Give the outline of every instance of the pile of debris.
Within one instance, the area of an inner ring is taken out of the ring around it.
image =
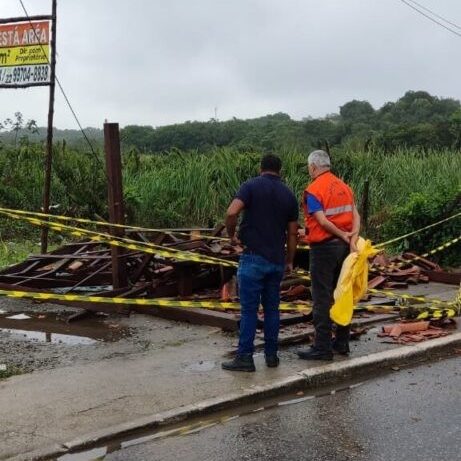
[[[406,288],[411,285],[433,281],[445,283],[455,284],[460,282],[460,274],[446,272],[437,264],[413,253],[406,252],[399,256],[390,257],[383,253],[378,254],[372,261],[369,273],[369,288],[395,289]]]
[[[423,341],[449,335],[450,333],[449,329],[456,329],[456,321],[453,319],[444,319],[441,321],[428,321],[402,322],[386,325],[382,327],[382,331],[377,336],[384,338],[389,338],[389,341],[383,341],[386,342],[390,342],[394,344],[405,344]]]
[[[66,244],[50,253],[30,256],[23,262],[8,267],[0,271],[0,289],[65,294],[80,294],[111,298],[166,298],[182,301],[212,301],[218,308],[221,302],[238,302],[238,289],[236,282],[236,267],[243,248],[231,245],[223,235],[225,226],[221,225],[208,232],[177,230],[141,232],[137,230],[127,230],[125,236],[137,244],[132,249],[118,248],[114,258],[114,249],[109,243],[87,239]],[[410,253],[405,253],[401,256],[390,258],[382,254],[375,257],[370,270],[369,288],[405,288],[411,283],[424,283],[437,277],[459,276],[459,274],[447,274],[436,264]],[[141,308],[135,304],[122,304],[108,303],[74,302],[71,305],[90,311],[128,313],[131,309],[167,318],[211,325],[231,330],[238,329],[239,314],[238,310],[200,308],[163,307],[145,306]],[[281,302],[294,304],[293,310],[284,310],[282,314],[282,324],[305,322],[311,311],[311,293],[308,278],[295,271],[284,278],[281,285]],[[114,289],[114,266],[121,263],[123,268],[122,273],[124,280]],[[299,249],[297,256],[307,270],[308,254],[304,249]],[[145,245],[165,251],[154,254],[142,251]],[[206,258],[224,261],[223,265],[206,263]],[[191,259],[169,257],[176,252],[180,252]],[[395,304],[387,302],[381,298],[379,304]],[[55,301],[63,305],[67,301]],[[264,319],[261,313],[260,322]]]

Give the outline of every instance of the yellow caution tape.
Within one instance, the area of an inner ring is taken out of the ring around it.
[[[0,207],[0,211],[27,216],[36,216],[48,219],[53,219],[67,221],[71,221],[99,226],[128,229],[147,232],[162,232],[171,234],[182,235],[190,237],[190,234],[181,232],[175,232],[174,229],[149,228],[138,226],[125,225],[92,220],[85,218],[70,217],[63,215],[55,215],[38,212],[27,211]],[[382,247],[406,238],[461,216],[461,212],[432,224],[384,242],[376,244],[375,247]],[[229,241],[229,239],[224,237],[217,237],[206,235],[201,235],[199,239],[208,239]],[[309,246],[301,246],[302,249],[309,249]]]
[[[441,309],[437,308],[431,311],[425,310],[419,314],[416,318],[418,320],[433,319],[437,319],[450,318],[455,317],[456,313],[455,309],[449,308],[451,309]]]
[[[455,305],[455,302],[451,301],[445,301],[437,299],[431,298],[427,298],[423,296],[419,296],[403,293],[399,293],[387,290],[380,290],[368,288],[369,293],[383,294],[387,296],[392,298],[410,300],[417,301],[423,303],[428,303],[440,305],[449,306]]]
[[[32,299],[40,301],[51,301],[82,302],[127,305],[183,308],[199,308],[229,310],[240,310],[240,304],[233,302],[225,302],[212,300],[204,301],[179,300],[160,298],[134,298],[112,297],[70,294],[63,294],[14,290],[0,290],[0,296],[4,296],[12,298],[19,298]],[[311,304],[282,302],[280,305],[280,311],[300,311],[307,314],[312,310]],[[452,305],[453,303],[403,294],[399,294],[398,296],[405,299],[413,299],[435,304],[439,304]],[[400,308],[397,306],[378,306],[373,304],[356,306],[356,309],[388,308],[391,310]],[[391,294],[390,292],[386,292],[375,290],[380,293]],[[431,307],[424,307],[425,310]]]
[[[67,221],[106,227],[128,229],[143,232],[160,232],[168,234],[181,235],[191,237],[191,234],[186,232],[176,231],[173,229],[149,228],[138,226],[125,225],[106,222],[107,221],[97,221],[84,218],[70,217],[63,215],[56,215],[39,212],[20,210],[5,208],[0,207],[0,211],[27,216],[34,216],[49,219],[53,219],[61,221]],[[229,241],[229,238],[206,235],[200,235],[197,240],[205,239],[225,241]]]
[[[410,264],[416,261],[421,260],[428,257],[453,245],[460,241],[461,241],[461,235],[448,241],[429,251],[421,255],[416,256],[413,258],[393,264],[391,264],[388,266],[376,265],[372,265],[372,267],[380,270],[384,270],[388,271],[390,270],[397,269],[407,264]]]
[[[141,242],[131,239],[121,237],[117,237],[103,233],[66,225],[50,221],[46,221],[35,218],[25,216],[21,216],[14,213],[0,211],[0,213],[14,219],[25,220],[33,225],[49,227],[52,230],[59,232],[65,232],[76,237],[86,237],[95,242],[108,243],[109,245],[152,254],[166,258],[181,261],[191,261],[201,263],[231,267],[237,267],[238,263],[234,261],[223,260],[215,257],[202,255],[195,253],[160,246],[150,243]]]
[[[109,234],[83,229],[78,227],[70,226],[48,220],[46,221],[10,212],[2,211],[0,208],[0,213],[13,219],[24,220],[34,225],[42,227],[42,226],[49,227],[50,229],[60,233],[65,232],[75,237],[88,237],[91,241],[110,244],[109,245],[152,254],[166,258],[182,261],[186,261],[231,267],[238,267],[238,262],[231,261],[209,256],[202,255],[188,251],[179,250],[149,243],[121,237],[116,237]],[[294,274],[305,280],[311,280],[308,272],[301,270],[295,270]]]
[[[84,224],[88,224],[92,225],[133,230],[143,232],[159,232],[171,235],[181,235],[191,238],[191,233],[182,232],[167,228],[149,228],[138,226],[125,225],[106,222],[107,221],[97,221],[84,218],[70,217],[63,215],[56,215],[39,212],[35,212],[29,211],[12,209],[0,207],[0,211],[26,216],[34,216],[54,220],[76,222]],[[229,242],[231,240],[227,237],[221,237],[202,234],[201,235],[191,239],[192,240],[212,240]],[[309,250],[310,246],[302,244],[298,245],[298,249],[305,250]]]
[[[215,300],[203,301],[177,300],[161,298],[133,298],[111,297],[69,294],[63,294],[14,290],[0,290],[0,296],[4,296],[12,298],[19,298],[32,299],[40,301],[53,301],[82,302],[112,304],[162,307],[183,308],[199,308],[229,310],[240,310],[240,303],[231,302],[213,301]],[[280,311],[292,311],[297,310],[307,314],[312,309],[310,304],[290,303],[280,303]]]
[[[392,243],[399,241],[423,231],[439,225],[446,222],[461,216],[461,212],[460,212],[449,217],[424,227],[408,233],[381,243],[377,244],[376,247],[381,247],[386,246]]]

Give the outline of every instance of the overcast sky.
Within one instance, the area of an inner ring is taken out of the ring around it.
[[[367,99],[377,108],[387,101],[396,99],[409,89],[426,90],[435,95],[461,99],[461,38],[428,21],[398,0],[58,0],[57,73],[83,126],[101,127],[105,119],[125,124],[140,124],[157,126],[189,120],[210,120],[217,109],[218,119],[249,118],[282,111],[296,119],[338,112],[339,106],[352,99]],[[48,88],[32,88],[24,90],[0,89],[0,122],[18,110],[43,126],[47,121]],[[461,0],[417,0],[451,21],[461,25]],[[55,127],[76,129],[76,123],[57,88]],[[0,0],[0,17],[23,16],[19,0]],[[30,14],[48,14],[51,9],[51,0],[23,0]]]

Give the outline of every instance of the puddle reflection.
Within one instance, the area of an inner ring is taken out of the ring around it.
[[[110,321],[105,317],[95,317],[88,319],[84,319],[69,323],[65,322],[65,317],[56,314],[33,312],[15,312],[0,313],[0,337],[5,336],[10,337],[14,340],[20,340],[43,343],[71,345],[90,345],[100,342],[114,342],[130,335],[130,328],[121,326],[118,322]]]

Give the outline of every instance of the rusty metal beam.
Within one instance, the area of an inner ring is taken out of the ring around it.
[[[428,276],[430,281],[448,284],[453,285],[460,285],[461,281],[461,272],[453,273],[442,271],[438,271],[424,270],[423,273]]]
[[[108,196],[109,222],[112,224],[124,224],[124,208],[122,184],[122,170],[120,146],[119,129],[118,123],[104,123],[104,145],[108,185]],[[111,246],[112,261],[113,285],[114,288],[126,287],[128,283],[125,260],[118,257],[126,252],[120,247]],[[124,235],[124,229],[112,226],[110,231],[112,235],[120,237]]]

